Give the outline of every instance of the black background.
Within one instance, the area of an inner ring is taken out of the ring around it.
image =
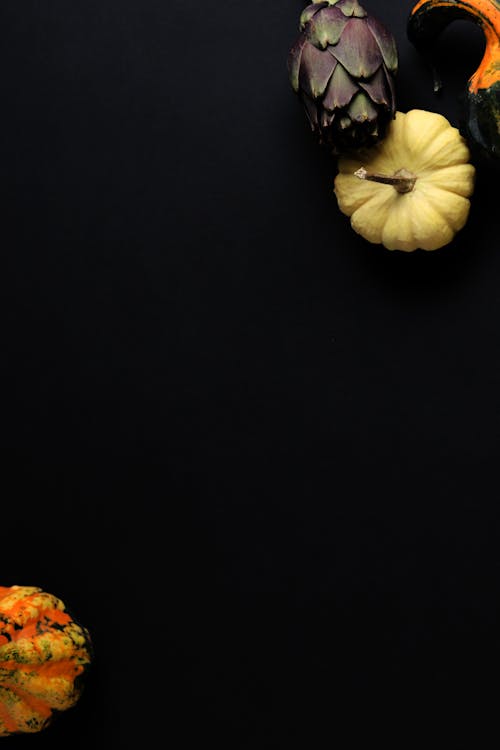
[[[189,2],[178,0],[3,0],[0,9],[0,234],[2,497],[0,537],[1,584],[37,584],[59,595],[93,634],[97,656],[81,704],[41,736],[9,739],[12,745],[133,747],[150,740],[181,748],[211,743],[235,749],[357,747],[369,741],[407,748],[437,720],[432,738],[449,747],[471,747],[464,737],[494,725],[498,709],[499,631],[498,469],[500,426],[500,255],[498,251],[498,169],[480,162],[469,222],[452,244],[435,253],[393,254],[358,238],[338,210],[332,190],[336,162],[316,145],[287,79],[285,60],[297,34],[300,0]],[[429,72],[405,38],[410,2],[366,0],[365,6],[392,29],[399,46],[398,109],[435,109],[459,124],[458,95],[483,55],[480,29],[460,21],[444,33],[437,54],[445,92],[435,97]]]

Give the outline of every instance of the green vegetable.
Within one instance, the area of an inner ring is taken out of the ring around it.
[[[305,8],[300,19],[301,34],[289,54],[288,65],[290,80],[293,88],[300,96],[313,131],[317,134],[320,142],[325,144],[336,153],[371,145],[383,137],[387,126],[395,114],[395,101],[394,78],[397,72],[398,58],[395,40],[387,28],[372,16],[355,0],[326,0],[322,2],[315,2]]]

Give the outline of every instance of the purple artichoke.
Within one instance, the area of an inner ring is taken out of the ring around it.
[[[318,135],[320,142],[328,146],[336,154],[370,145],[383,138],[387,125],[396,113],[394,79],[397,72],[398,58],[394,37],[383,24],[369,15],[356,0],[327,0],[320,2],[316,0],[305,8],[300,19],[301,34],[289,54],[288,65],[290,80],[293,88],[300,96],[313,131]]]

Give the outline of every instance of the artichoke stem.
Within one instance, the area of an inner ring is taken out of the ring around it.
[[[397,192],[404,194],[412,191],[416,183],[417,176],[408,170],[403,168],[394,173],[392,176],[374,173],[370,173],[363,167],[362,167],[354,172],[354,174],[357,178],[381,183],[393,186]]]

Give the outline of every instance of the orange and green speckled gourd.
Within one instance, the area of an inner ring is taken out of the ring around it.
[[[91,651],[89,634],[83,627],[76,623],[66,611],[63,602],[56,597],[36,587],[14,586],[0,588],[0,737],[20,732],[37,732],[49,724],[54,711],[63,711],[73,706],[79,698],[82,688],[80,678],[91,662]]]

